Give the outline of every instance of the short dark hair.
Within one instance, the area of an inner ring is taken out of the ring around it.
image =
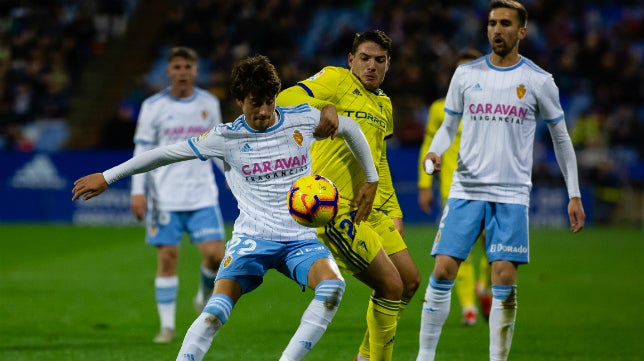
[[[392,45],[392,41],[390,37],[384,32],[380,30],[370,30],[360,33],[356,33],[351,50],[351,54],[355,55],[358,48],[362,43],[369,42],[373,42],[379,45],[385,49],[390,56]]]
[[[276,69],[267,56],[262,55],[247,57],[238,61],[232,69],[230,90],[233,97],[237,100],[244,100],[247,96],[251,95],[259,101],[264,101],[276,97],[281,88],[281,82]]]
[[[171,48],[167,58],[168,63],[174,59],[174,58],[179,57],[196,63],[198,59],[197,53],[193,49],[186,47],[180,46]]]
[[[489,6],[490,11],[494,9],[501,8],[507,8],[516,10],[518,12],[519,20],[523,27],[527,27],[528,15],[527,10],[522,4],[517,1],[511,0],[492,0]]]

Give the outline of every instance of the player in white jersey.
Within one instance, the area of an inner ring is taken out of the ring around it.
[[[489,324],[489,360],[507,360],[511,345],[517,310],[516,279],[518,265],[528,263],[528,211],[531,186],[532,155],[537,116],[547,123],[552,138],[556,155],[566,182],[569,197],[568,214],[572,232],[578,232],[584,227],[585,217],[578,184],[576,157],[566,127],[557,89],[552,76],[518,53],[518,42],[526,36],[527,11],[519,2],[508,0],[492,0],[486,29],[492,53],[478,60],[459,66],[452,77],[445,104],[446,118],[431,144],[425,159],[432,161],[436,170],[440,170],[442,153],[447,150],[455,136],[462,116],[462,135],[457,168],[432,250],[436,262],[426,291],[421,317],[420,346],[417,361],[433,360],[442,328],[449,312],[451,292],[460,262],[467,258],[478,235],[485,230],[486,253],[491,264],[492,302]]]
[[[146,219],[146,243],[157,248],[157,268],[155,280],[155,292],[160,324],[160,332],[153,340],[158,343],[166,343],[175,340],[175,315],[178,284],[177,269],[179,246],[184,232],[189,233],[192,243],[196,244],[202,257],[198,291],[192,302],[199,313],[211,295],[220,262],[223,257],[225,232],[218,200],[218,192],[211,163],[195,160],[157,169],[147,174],[138,174],[132,177],[131,200],[131,210],[138,220]],[[185,140],[203,133],[222,122],[219,100],[208,92],[194,86],[194,81],[197,75],[197,55],[192,49],[184,47],[171,48],[168,58],[167,73],[170,80],[170,86],[143,101],[134,138],[135,146],[134,152],[135,156],[151,149]]]
[[[201,314],[193,323],[187,332],[177,360],[202,360],[217,332],[227,320],[235,304],[242,295],[253,290],[261,284],[264,274],[272,267],[296,282],[303,288],[307,286],[314,290],[314,298],[304,312],[299,327],[279,359],[285,361],[301,360],[320,339],[336,312],[344,291],[345,283],[329,250],[317,240],[317,229],[301,226],[291,218],[286,205],[286,194],[294,181],[311,172],[311,145],[314,141],[337,133],[343,137],[361,164],[367,178],[355,199],[357,223],[365,220],[370,213],[377,189],[378,176],[368,144],[357,123],[348,117],[341,117],[336,123],[337,111],[331,104],[320,111],[306,104],[290,107],[276,107],[275,100],[281,85],[276,70],[265,56],[256,56],[239,61],[231,72],[231,92],[244,114],[231,123],[219,125],[210,131],[187,141],[154,149],[106,171],[82,177],[74,183],[72,201],[82,197],[86,200],[102,193],[110,183],[129,175],[150,170],[171,163],[197,158],[204,160],[215,157],[224,160],[226,179],[237,200],[240,213],[234,225],[232,239],[227,243],[225,256],[218,274],[213,294]]]

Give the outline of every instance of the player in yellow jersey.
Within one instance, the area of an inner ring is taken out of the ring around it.
[[[353,213],[356,208],[352,202],[364,180],[358,164],[343,141],[339,139],[322,140],[312,147],[313,172],[326,176],[336,184],[341,196],[339,212],[333,222],[318,230],[319,239],[330,248],[343,271],[354,276],[373,290],[367,309],[367,330],[355,360],[391,361],[395,333],[400,314],[416,291],[420,282],[420,276],[403,239],[402,213],[395,193],[387,160],[385,139],[393,134],[393,114],[391,100],[380,88],[390,64],[391,39],[382,31],[373,30],[356,34],[348,60],[349,69],[339,67],[327,66],[311,77],[283,91],[277,98],[278,105],[288,105],[308,103],[319,109],[328,105],[335,105],[337,113],[348,116],[357,121],[370,145],[372,156],[379,171],[380,180],[372,212],[367,220],[358,224],[353,222]]]
[[[471,253],[468,258],[461,263],[455,282],[456,291],[463,315],[462,321],[464,325],[472,326],[477,323],[478,309],[475,302],[476,297],[478,297],[483,315],[487,320],[490,310],[491,302],[489,266],[487,258],[484,252],[480,260],[478,281],[475,281],[475,272]],[[433,177],[425,173],[422,162],[437,131],[443,122],[444,118],[444,110],[445,98],[435,100],[430,107],[428,120],[422,145],[420,149],[418,183],[419,198],[418,199],[420,208],[426,213],[430,213],[434,199],[432,191],[432,183]],[[460,124],[456,136],[448,151],[443,154],[439,179],[441,200],[444,204],[448,197],[453,174],[457,166],[457,160],[460,143],[461,129]],[[472,49],[459,53],[456,66],[483,56],[479,51]],[[482,243],[484,238],[480,237]]]

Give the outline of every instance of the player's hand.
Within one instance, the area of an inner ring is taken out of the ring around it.
[[[354,218],[354,223],[358,224],[367,218],[371,212],[377,190],[378,182],[365,182],[359,190],[356,196],[352,205],[357,208]]]
[[[441,168],[441,156],[436,153],[432,152],[429,152],[425,157],[423,161],[423,166],[425,163],[425,161],[430,160],[433,164],[433,171],[428,173],[426,170],[427,175],[428,174],[432,174],[436,172],[440,172]]]
[[[315,131],[314,136],[318,138],[322,139],[326,138],[330,136],[332,140],[337,136],[339,120],[336,108],[334,105],[327,105],[321,110],[320,121],[318,126]]]
[[[147,209],[147,201],[145,195],[141,194],[136,194],[131,196],[131,202],[130,207],[131,213],[135,216],[138,221],[142,221],[144,219],[145,213]]]
[[[83,200],[87,200],[99,195],[105,191],[108,187],[108,185],[104,178],[102,173],[94,173],[80,178],[74,182],[74,186],[72,190],[73,197],[72,198],[72,202],[82,197]]]
[[[418,200],[419,206],[422,211],[427,214],[431,214],[432,208],[434,204],[434,196],[431,188],[418,188]]]
[[[585,224],[585,218],[586,218],[582,203],[580,197],[574,197],[569,200],[568,209],[568,214],[571,228],[570,228],[573,233],[576,233],[582,230]]]

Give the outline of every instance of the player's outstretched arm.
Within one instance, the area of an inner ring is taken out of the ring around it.
[[[180,142],[173,144],[160,147],[147,151],[132,158],[102,173],[96,173],[81,178],[74,183],[74,187],[72,191],[73,195],[72,202],[83,196],[84,201],[90,199],[104,192],[108,185],[116,181],[131,175],[146,172],[159,167],[173,163],[197,158],[197,156],[192,150],[188,142]]]
[[[85,200],[87,200],[99,195],[105,191],[108,187],[108,183],[106,182],[104,177],[102,173],[95,173],[80,178],[74,182],[74,187],[72,190],[73,198],[72,196],[72,201],[74,201],[81,197]]]
[[[568,206],[568,214],[571,228],[570,228],[573,233],[576,233],[582,230],[585,224],[585,214],[582,203],[580,197],[574,197],[570,198]]]

